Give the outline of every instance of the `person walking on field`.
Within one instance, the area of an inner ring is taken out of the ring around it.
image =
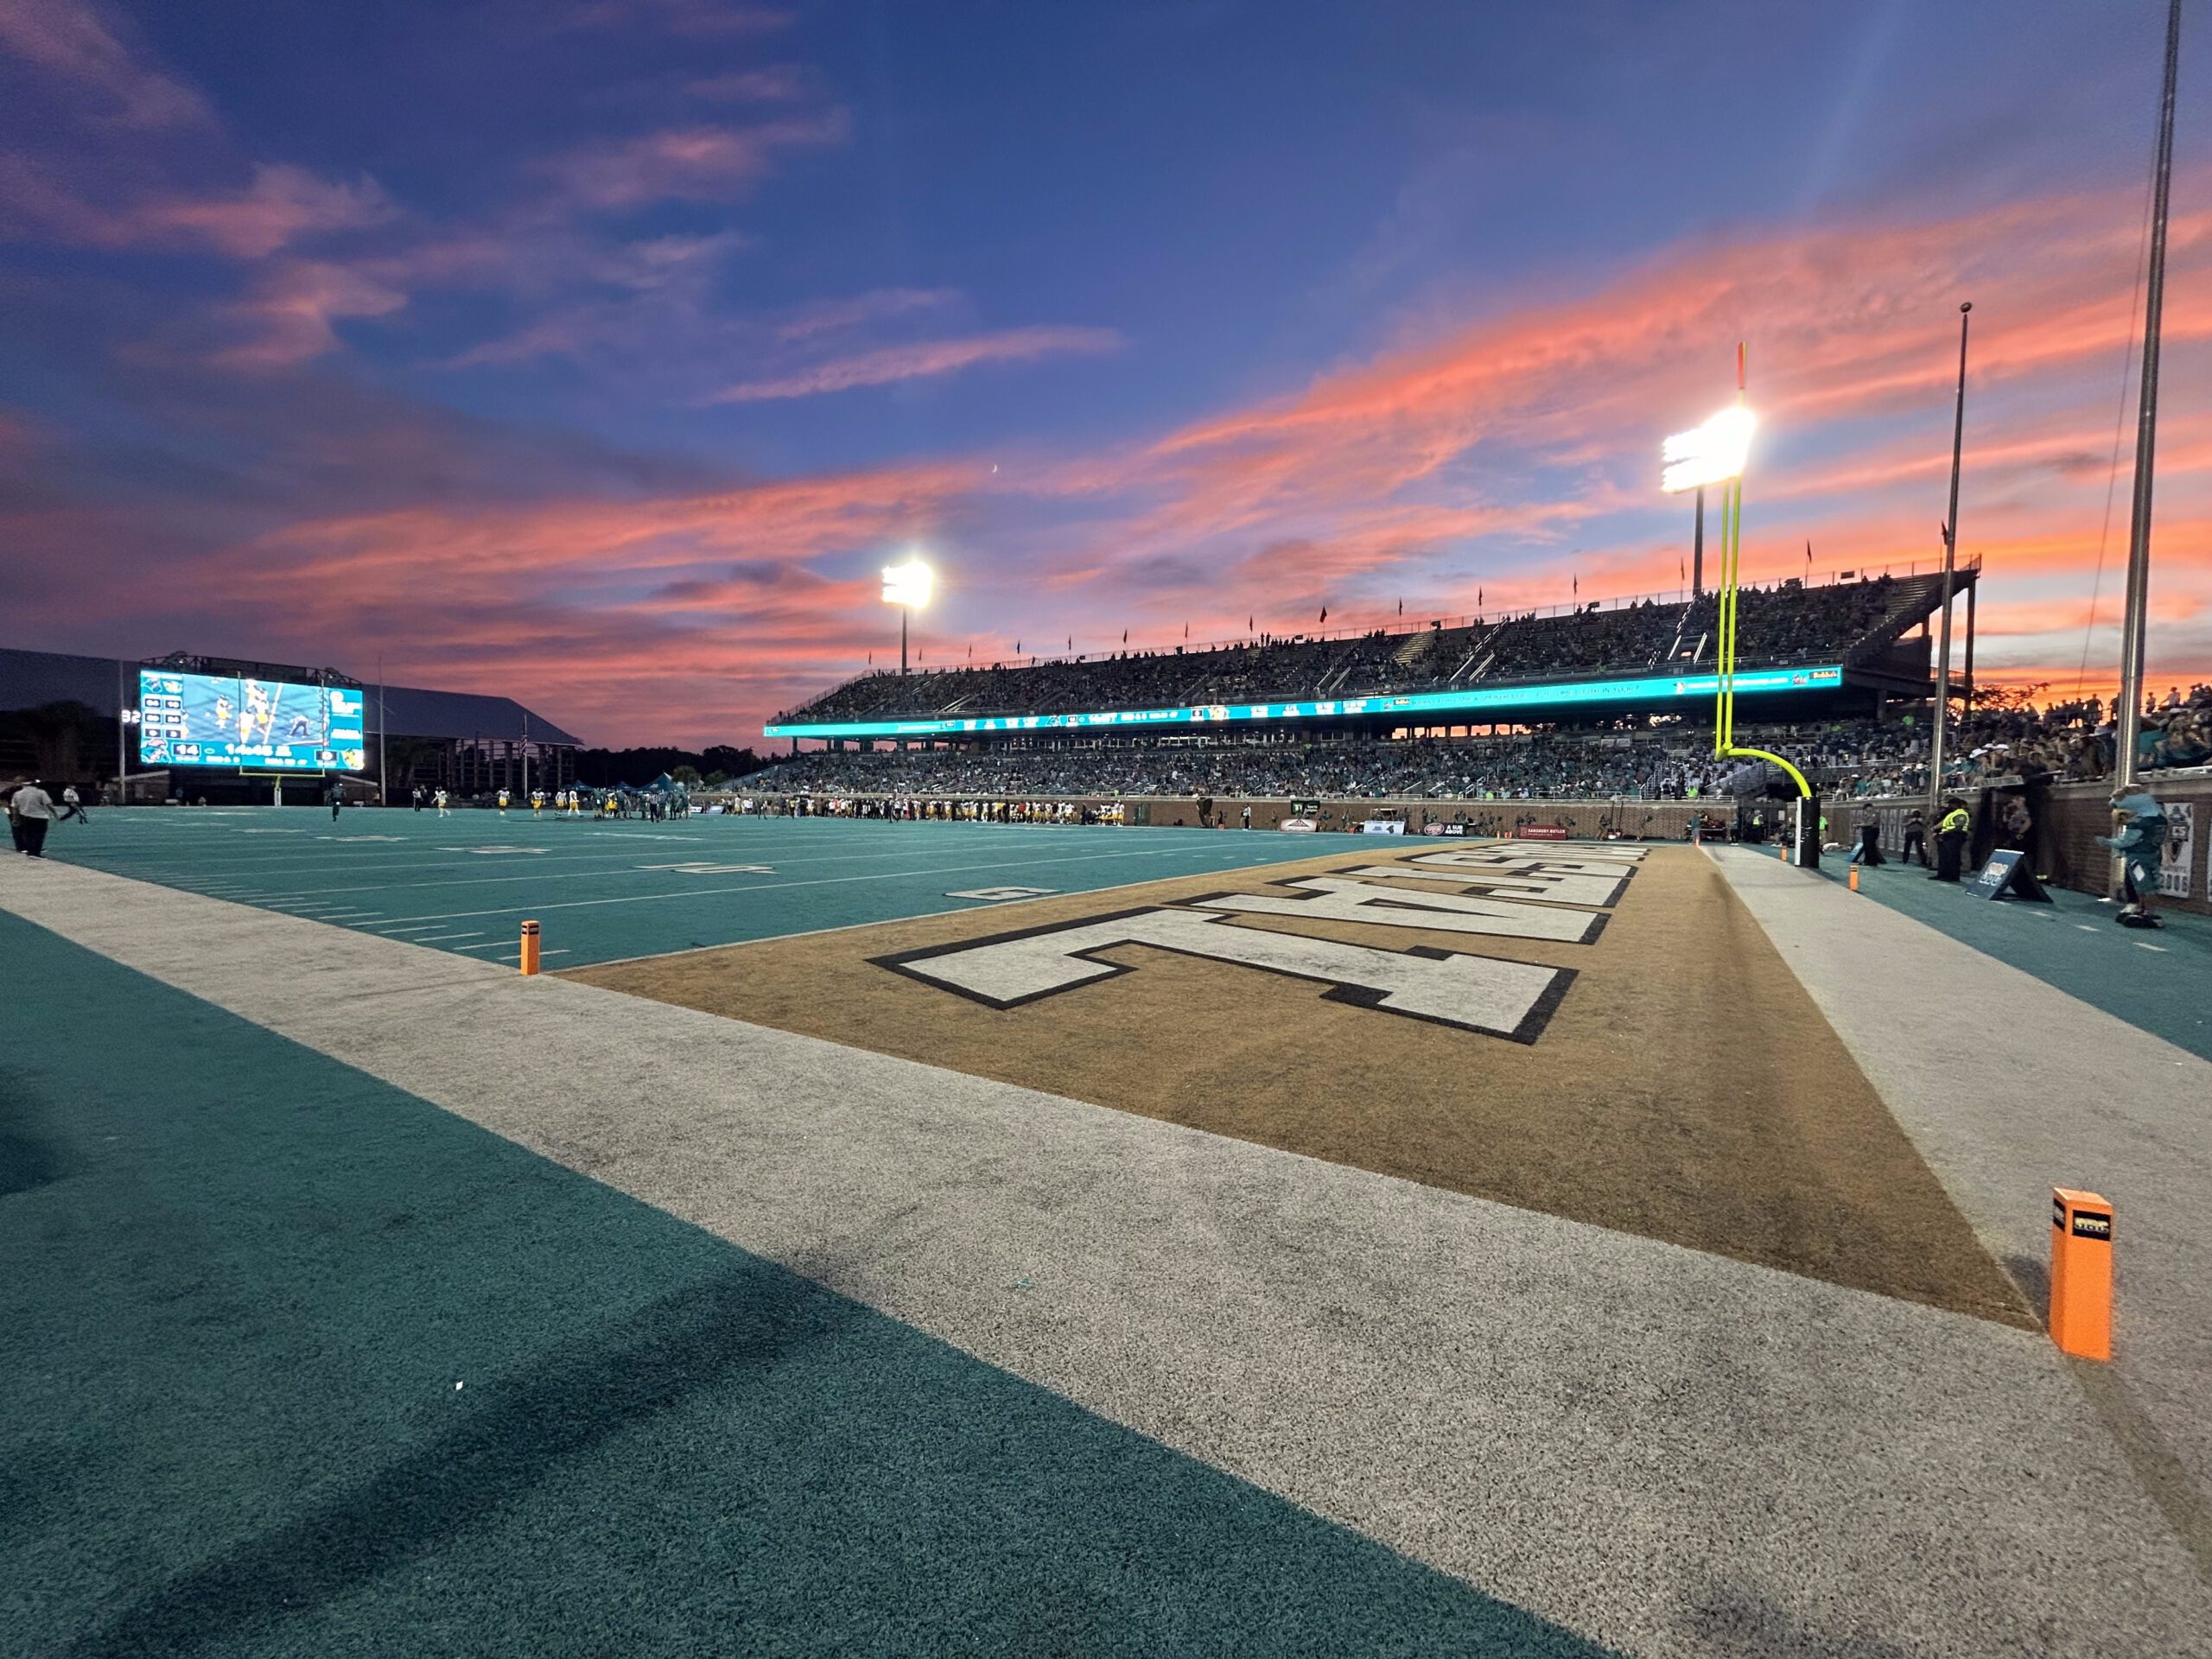
[[[339,820],[343,800],[342,785],[334,781],[329,789],[329,802],[332,820],[334,824]]]
[[[16,790],[11,803],[18,849],[28,857],[42,858],[45,838],[54,815],[54,804],[40,782],[35,779]]]
[[[435,802],[437,816],[442,818],[449,817],[448,791],[441,787],[435,792]]]
[[[62,796],[63,809],[55,822],[67,821],[73,817],[83,823],[89,824],[89,815],[84,807],[78,791],[73,785],[65,785]]]

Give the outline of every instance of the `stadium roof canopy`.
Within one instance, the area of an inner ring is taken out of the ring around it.
[[[401,737],[445,740],[527,738],[543,744],[582,747],[582,740],[508,697],[393,685],[365,688],[371,733],[382,729]],[[118,711],[118,698],[134,691],[140,661],[0,648],[0,713],[34,709],[73,701],[111,717]],[[381,695],[385,718],[380,727],[376,709]]]

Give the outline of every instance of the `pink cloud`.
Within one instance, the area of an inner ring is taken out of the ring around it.
[[[217,367],[256,371],[289,368],[328,353],[340,344],[332,325],[340,319],[377,317],[396,311],[406,303],[406,296],[345,267],[323,262],[292,261],[273,269],[257,283],[252,296],[228,308],[227,318],[248,337],[212,353],[207,359]]]
[[[149,239],[189,238],[202,241],[220,251],[244,258],[264,257],[304,236],[372,226],[392,219],[397,211],[378,185],[365,177],[352,184],[323,181],[303,168],[285,164],[256,166],[251,187],[232,196],[181,197],[150,202],[131,215]]]
[[[566,192],[580,204],[596,209],[622,209],[664,200],[721,200],[741,194],[768,174],[779,152],[842,143],[850,125],[842,110],[741,129],[702,125],[666,130],[574,152],[556,168]]]
[[[1818,573],[1932,563],[1947,473],[1958,296],[1977,301],[1963,521],[1966,551],[1986,557],[1984,677],[2025,675],[2080,653],[2099,532],[2140,201],[2122,191],[2033,200],[1948,221],[1865,221],[1817,233],[1749,233],[1669,247],[1581,293],[1555,287],[1410,341],[1404,336],[1287,391],[1085,449],[1011,442],[991,452],[700,492],[616,472],[598,493],[562,479],[557,496],[489,503],[427,480],[395,510],[322,512],[232,538],[188,584],[292,631],[306,658],[371,636],[404,642],[418,680],[524,692],[594,737],[724,739],[860,667],[884,620],[865,579],[879,549],[912,538],[942,540],[950,585],[924,638],[929,662],[956,658],[973,627],[980,660],[1074,631],[1078,647],[1192,639],[1310,629],[1324,600],[1333,626],[1407,621],[1518,608],[1604,596],[1674,589],[1689,513],[1656,493],[1656,437],[1726,399],[1734,340],[1751,340],[1752,393],[1766,420],[1750,485],[1746,575],[1798,575],[1812,537]],[[2152,672],[2202,675],[2212,659],[2212,417],[2191,389],[2212,364],[2211,228],[2191,219],[2175,226]],[[354,264],[271,257],[230,322],[249,333],[222,358],[231,367],[280,368],[331,350],[341,321],[391,313],[418,281],[522,286],[532,264],[492,235],[460,235]],[[806,396],[1120,343],[1108,330],[1028,328],[842,353],[808,368],[775,362],[722,397],[738,402]],[[690,276],[712,264],[696,238],[610,246],[563,224],[545,245],[562,276],[692,306],[684,317],[715,323]],[[888,289],[728,327],[800,355],[836,353],[842,332],[957,306],[951,290]],[[474,360],[622,342],[607,313],[556,304]],[[2093,642],[2105,656],[2126,528],[2122,488]],[[89,520],[73,534],[115,543],[124,528]],[[208,239],[195,221],[163,234]]]
[[[880,611],[874,582],[822,576],[810,562],[931,531],[952,501],[976,486],[978,468],[960,463],[888,468],[759,484],[722,492],[620,502],[582,498],[468,509],[428,505],[296,522],[207,558],[200,568],[203,580],[326,655],[329,640],[388,638],[397,645],[387,671],[461,690],[546,686],[537,702],[550,715],[614,741],[645,730],[698,741],[744,739],[760,716],[843,677],[856,630]]]
[[[41,164],[22,155],[0,156],[0,212],[14,234],[23,239],[106,249],[204,249],[239,259],[263,258],[305,237],[375,226],[395,219],[397,209],[372,179],[334,183],[289,163],[256,166],[251,185],[239,191],[153,195],[117,201],[104,199],[64,176],[67,162]]]
[[[0,48],[97,99],[99,114],[128,126],[149,129],[213,125],[214,118],[201,95],[178,80],[147,66],[84,0],[0,0]]]
[[[939,309],[959,302],[959,290],[948,289],[923,289],[894,288],[874,290],[845,299],[823,301],[801,308],[775,329],[777,339],[786,341],[802,340],[921,311]]]
[[[1033,361],[1049,356],[1112,351],[1122,344],[1121,335],[1109,328],[1071,327],[1029,327],[957,339],[925,341],[881,348],[831,360],[785,376],[741,383],[711,396],[709,403],[726,404],[794,398],[941,375],[988,363]]]

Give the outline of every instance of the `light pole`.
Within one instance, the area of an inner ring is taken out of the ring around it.
[[[882,601],[899,607],[901,620],[900,674],[907,674],[908,619],[912,611],[925,607],[931,600],[934,580],[932,570],[919,557],[910,556],[903,564],[882,568]]]
[[[1960,359],[1955,417],[1954,453],[1950,478],[1948,511],[1944,534],[1944,559],[1935,723],[1932,738],[1927,817],[1931,825],[1941,821],[1950,677],[1951,628],[1961,455],[1968,326],[1971,302],[1962,302],[1960,308],[1961,319]]]
[[[2116,728],[2115,785],[2133,789],[2142,712],[2157,410],[2181,9],[2180,0],[2172,0],[2169,11],[2155,178],[2153,219],[2148,260],[2138,431],[2131,509],[2129,558],[2121,651],[2122,680]]]
[[[1701,596],[1705,524],[1705,487],[1700,486],[1695,490],[1695,499],[1691,593],[1693,600]]]
[[[1742,478],[1757,418],[1744,402],[1744,363],[1739,346],[1738,402],[1716,414],[1695,429],[1669,436],[1662,445],[1662,490],[1669,493],[1698,491],[1713,483],[1723,485],[1719,581],[1717,586],[1715,747],[1716,758],[1751,758],[1770,762],[1789,774],[1804,798],[1812,793],[1798,768],[1778,753],[1736,745],[1733,730],[1737,604],[1742,512]],[[1698,520],[1701,550],[1702,511]]]

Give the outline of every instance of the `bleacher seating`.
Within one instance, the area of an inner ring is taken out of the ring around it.
[[[1196,650],[1145,652],[861,676],[779,717],[779,723],[1037,714],[1389,694],[1479,683],[1490,685],[1644,673],[1713,663],[1718,605],[1710,594],[1693,601],[1597,602],[1559,614],[1478,619],[1453,626],[1325,638],[1302,636]],[[1935,607],[1940,578],[1887,576],[1811,587],[1796,582],[1742,590],[1738,608],[1740,667],[1848,661],[1884,647]]]

